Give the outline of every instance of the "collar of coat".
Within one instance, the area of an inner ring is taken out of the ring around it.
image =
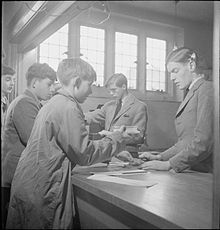
[[[41,104],[39,99],[37,97],[31,90],[27,88],[26,90],[25,88],[24,95],[25,95],[34,99],[39,109],[42,107],[42,104]]]
[[[191,88],[182,102],[179,107],[176,114],[176,118],[178,116],[188,103],[191,98],[192,98],[194,94],[205,81],[205,79],[203,78],[201,79],[200,79],[196,82],[195,83],[192,88]]]
[[[134,105],[135,100],[136,100],[135,96],[129,93],[126,98],[126,99],[123,104],[121,109],[115,117],[114,120],[116,119],[123,114],[130,108],[133,103]],[[116,100],[116,104],[117,106],[117,102]],[[114,111],[115,113],[115,110]]]
[[[62,88],[56,92],[55,95],[58,94],[62,95],[66,97],[70,100],[74,102],[77,106],[78,108],[81,112],[83,114],[82,108],[81,107],[79,103],[76,98],[72,96],[69,92]]]

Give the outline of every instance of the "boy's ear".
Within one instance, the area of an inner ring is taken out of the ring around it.
[[[37,83],[38,83],[39,80],[37,78],[33,78],[31,82],[31,87],[34,88],[35,88]]]
[[[78,76],[73,79],[74,80],[73,85],[78,88],[79,88],[79,87],[81,83],[81,80]]]
[[[124,84],[123,83],[122,87],[125,91],[126,88],[126,85]]]
[[[189,64],[190,71],[193,72],[196,70],[196,65],[195,61],[190,61]]]

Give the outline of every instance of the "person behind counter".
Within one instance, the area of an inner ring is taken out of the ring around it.
[[[26,146],[37,114],[41,107],[40,100],[46,100],[50,95],[51,84],[52,85],[56,78],[56,72],[47,64],[35,63],[29,67],[26,76],[27,84],[27,88],[24,93],[15,98],[11,103],[8,108],[7,116],[6,116],[2,142],[2,192],[3,200],[2,205],[4,205],[6,210],[4,213],[7,213],[7,206],[9,202],[10,193],[10,189],[15,170],[21,154]]]
[[[36,118],[27,146],[22,153],[12,182],[11,195],[6,228],[14,228],[18,229],[22,228],[49,229],[69,229],[74,228],[75,213],[74,204],[74,193],[71,178],[71,171],[77,165],[89,165],[107,160],[125,148],[125,139],[129,137],[122,126],[119,131],[113,133],[100,140],[93,141],[89,140],[89,135],[86,128],[84,115],[82,110],[80,104],[83,103],[91,92],[91,86],[96,78],[96,73],[91,65],[79,58],[63,59],[58,66],[57,75],[62,87],[41,109]]]
[[[178,140],[176,144],[167,150],[163,152],[155,154],[151,154],[150,152],[144,152],[139,155],[141,159],[145,158],[149,161],[142,164],[141,168],[145,169],[166,170],[174,169],[177,172],[181,172],[186,169],[190,169],[205,172],[211,172],[212,170],[213,133],[213,112],[214,108],[213,97],[213,87],[212,83],[205,80],[202,73],[202,67],[200,64],[198,56],[195,51],[185,47],[181,47],[171,52],[168,56],[166,62],[167,68],[174,83],[182,90],[188,91],[183,101],[180,105],[176,114],[175,123]]]
[[[121,157],[127,160],[132,162],[133,158],[129,153],[133,154],[133,156],[137,155],[138,150],[138,146],[146,142],[145,137],[146,133],[148,116],[147,115],[147,106],[128,91],[127,83],[127,79],[125,75],[121,73],[115,73],[109,78],[105,84],[105,87],[109,90],[110,94],[114,97],[114,99],[104,104],[101,108],[91,112],[85,113],[86,120],[89,124],[94,123],[98,123],[104,130],[100,133],[104,134],[113,131],[115,127],[123,125],[128,126],[136,126],[140,132],[128,141],[126,147],[126,151],[121,152],[116,156],[120,159]]]

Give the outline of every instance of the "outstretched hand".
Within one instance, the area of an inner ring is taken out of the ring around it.
[[[160,160],[161,156],[160,158],[159,152],[139,152],[138,154],[140,159],[152,161],[153,160]]]
[[[116,157],[120,160],[127,162],[129,162],[133,161],[133,158],[131,154],[127,151],[122,151],[118,153]]]
[[[127,162],[129,162],[129,165],[136,166],[138,166],[142,164],[143,163],[145,162],[143,161],[142,160],[137,158],[133,158],[131,154],[127,151],[125,150],[126,151],[121,151],[116,157],[120,160]]]
[[[112,134],[112,132],[111,131],[103,130],[99,132],[98,132],[102,137],[105,136]]]

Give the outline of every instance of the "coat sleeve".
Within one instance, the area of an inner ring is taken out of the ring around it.
[[[21,141],[24,145],[25,146],[26,146],[32,130],[34,123],[36,117],[39,111],[39,109],[35,103],[31,100],[28,98],[23,98],[22,100],[18,102],[14,109],[13,116],[13,120],[17,131]]]
[[[105,113],[105,109],[104,111],[103,106],[101,109],[97,109],[94,111],[85,113],[85,119],[88,124],[96,123],[100,125],[100,126],[104,128],[105,126],[105,117],[106,119]]]
[[[82,165],[88,165],[108,160],[119,152],[123,150],[125,146],[123,138],[120,132],[116,132],[113,134],[100,140],[94,141],[89,140],[89,136],[85,124],[84,118],[80,112],[76,109],[68,108],[63,115],[62,124],[60,125],[60,129],[57,138],[58,144],[62,150],[67,156],[72,163]]]
[[[213,99],[213,91],[211,87],[199,92],[198,96],[197,113],[197,123],[194,129],[194,135],[191,141],[187,144],[174,156],[169,160],[171,166],[176,172],[180,172],[187,168],[188,168],[208,158],[211,153],[211,150],[213,146],[213,112],[214,108]]]
[[[177,146],[178,143],[174,145],[168,149],[161,153],[160,152],[161,158],[161,160],[166,161],[173,157],[174,156],[178,153],[179,149]]]

